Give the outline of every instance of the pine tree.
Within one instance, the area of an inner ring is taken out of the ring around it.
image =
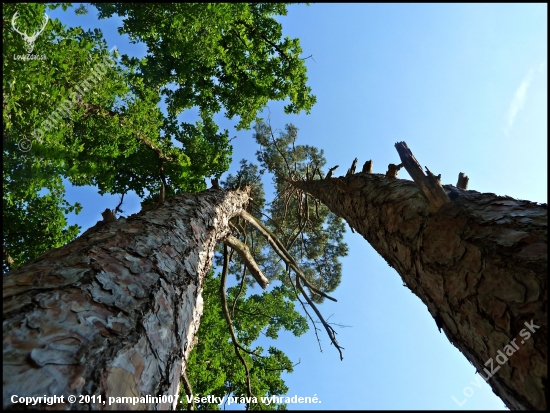
[[[466,190],[467,180],[461,172],[457,186],[441,185],[440,178],[428,170],[424,172],[405,143],[395,144],[403,164],[389,165],[387,174],[358,173],[343,177],[323,179],[298,179],[289,174],[289,184],[319,199],[335,214],[345,219],[353,230],[359,232],[401,277],[404,283],[427,307],[437,326],[464,355],[510,409],[546,409],[547,355],[547,205],[492,194]],[[415,182],[397,179],[397,171],[404,166]]]
[[[205,176],[219,177],[229,166],[231,150],[227,131],[219,132],[212,116],[224,108],[228,117],[240,116],[239,128],[246,128],[269,99],[280,100],[290,97],[287,113],[308,112],[315,100],[306,84],[305,68],[298,39],[281,39],[281,27],[271,15],[286,13],[286,5],[97,5],[102,18],[117,13],[124,19],[123,32],[149,45],[150,55],[141,60],[108,52],[100,31],[84,32],[78,28],[65,28],[59,21],[50,19],[34,50],[48,56],[48,63],[16,60],[26,43],[7,25],[4,31],[4,222],[4,308],[6,351],[4,359],[4,407],[11,403],[11,395],[84,394],[96,396],[89,405],[102,405],[97,396],[176,395],[181,371],[185,371],[201,312],[201,290],[216,243],[227,239],[229,219],[244,216],[250,189],[258,202],[257,187],[225,191],[215,188],[196,196],[188,193],[206,189]],[[244,348],[250,347],[262,324],[273,338],[281,327],[300,335],[307,327],[290,302],[297,292],[283,284],[264,294],[244,297],[246,286],[204,298],[214,306],[216,297],[233,303],[234,327]],[[77,226],[66,227],[66,214],[82,207],[65,202],[63,178],[75,185],[96,185],[101,193],[121,194],[121,204],[103,212],[104,219],[76,239]],[[247,377],[246,390],[257,395],[282,393],[285,388],[279,373],[292,370],[292,364],[280,350],[271,347],[265,357],[260,348],[245,356],[254,370]],[[3,12],[5,22],[17,11],[24,31],[43,18],[45,5],[6,5]],[[117,220],[125,194],[132,190],[143,198],[141,214]],[[201,119],[195,124],[176,122],[177,115],[191,106],[199,106]],[[237,370],[225,385],[227,391],[241,391],[243,374]],[[142,407],[175,407],[175,401],[140,400]],[[269,321],[250,311],[260,305],[273,309]],[[195,386],[216,389],[215,382],[201,376]],[[158,102],[164,96],[168,101],[168,114],[159,111]],[[126,407],[127,401],[115,400],[113,406]],[[180,254],[186,257],[180,262],[174,258]],[[81,6],[76,14],[86,13]]]

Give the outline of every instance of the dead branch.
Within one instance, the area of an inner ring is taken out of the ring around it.
[[[333,167],[329,169],[329,170],[326,176],[325,175],[325,179],[328,179],[332,177],[333,173],[333,171],[339,167],[339,165],[337,165]]]
[[[314,332],[316,336],[320,350],[320,352],[323,352],[320,339],[317,332],[321,330],[317,328],[317,327],[315,322],[307,310],[303,302],[301,301],[300,296],[297,291],[291,276],[290,267],[289,269],[287,265],[287,271],[290,283],[294,291],[296,298],[299,302],[304,310],[304,311],[312,323],[312,324],[314,328]]]
[[[237,295],[233,301],[233,304],[231,308],[231,317],[235,318],[235,308],[237,305],[237,301],[242,293],[244,288],[244,284],[246,281],[246,264],[243,269],[243,274],[241,280],[241,286]],[[233,250],[231,250],[231,253],[233,253]],[[231,260],[231,258],[228,259]]]
[[[245,211],[242,211],[240,215],[246,220],[265,237],[268,242],[285,263],[295,271],[299,277],[303,280],[305,285],[313,292],[331,300],[337,302],[335,298],[329,296],[325,293],[319,290],[310,284],[294,259],[282,244],[278,238],[274,236],[268,228]]]
[[[125,195],[124,192],[121,196],[119,204],[118,204],[114,210],[116,215],[116,213],[120,213],[124,212],[120,208],[123,203],[124,195]]]
[[[240,288],[233,302],[232,308],[232,312],[231,312],[233,319],[235,316],[235,310],[238,299],[242,293],[246,279],[246,273],[247,267],[245,266],[244,265]],[[228,262],[232,262],[231,261],[234,250],[232,248],[228,258]]]
[[[351,166],[348,170],[346,174],[346,177],[348,177],[354,174],[355,174],[356,167],[357,161],[358,163],[358,158],[355,158]]]
[[[397,165],[390,163],[388,166],[388,170],[386,173],[386,177],[395,178],[397,178],[398,172],[404,165],[402,164]]]
[[[224,239],[224,243],[230,246],[235,249],[240,257],[247,267],[251,274],[262,288],[264,289],[269,285],[269,281],[263,273],[255,261],[248,248],[245,244],[233,236],[229,235]]]
[[[219,179],[215,177],[211,179],[212,188],[215,189],[221,189],[220,185],[219,184]]]
[[[296,284],[299,290],[300,290],[310,306],[314,311],[319,318],[331,340],[334,346],[336,347],[340,354],[340,359],[343,360],[343,355],[341,350],[344,349],[337,342],[335,335],[336,333],[334,329],[325,321],[320,312],[315,305],[307,295],[300,283],[300,277],[296,277]]]
[[[298,226],[298,230],[294,236],[287,242],[286,251],[290,250],[297,238],[302,232],[309,220],[309,213],[307,213],[307,217],[305,221],[301,221],[300,216],[301,215],[298,215],[299,221]],[[307,193],[306,196],[306,211],[309,208],[307,202]]]
[[[405,142],[399,142],[395,144],[398,153],[405,168],[414,181],[421,190],[427,200],[431,210],[434,213],[438,211],[441,206],[450,201],[441,184],[437,178],[426,168],[428,174],[425,175],[420,165],[408,147]]]

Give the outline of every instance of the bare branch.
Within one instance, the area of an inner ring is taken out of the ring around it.
[[[348,177],[354,174],[355,174],[356,167],[357,161],[358,163],[358,158],[356,157],[352,163],[351,167],[348,170],[346,174],[346,177]]]
[[[373,169],[373,164],[372,160],[367,160],[363,166],[362,171],[364,173],[371,174]]]
[[[245,359],[241,354],[239,348],[248,352],[249,351],[245,349],[239,344],[235,334],[233,326],[228,310],[226,296],[226,281],[228,270],[228,248],[227,244],[224,244],[224,260],[222,273],[221,277],[220,288],[220,293],[222,304],[222,309],[228,325],[234,347],[235,352],[237,356],[241,361],[245,369],[247,378],[247,391],[249,397],[256,397],[252,394],[250,372]]]
[[[441,206],[450,201],[439,180],[428,170],[428,174],[425,175],[420,165],[408,147],[405,142],[399,142],[395,144],[395,146],[398,152],[402,162],[409,174],[425,196],[432,212],[437,212]]]
[[[303,221],[299,226],[298,230],[296,233],[287,243],[286,249],[289,250],[302,232],[306,225],[307,221]]]
[[[325,321],[320,312],[312,301],[307,295],[300,283],[300,277],[296,277],[296,284],[298,288],[309,304],[321,321],[334,346],[336,347],[340,354],[340,359],[343,360],[342,347],[338,344],[335,336],[336,334],[335,330]]]
[[[273,219],[264,213],[259,209],[255,207],[252,208],[254,209],[266,218],[270,220],[277,229],[278,231],[282,233],[282,231],[281,229]]]
[[[317,327],[315,322],[307,310],[304,304],[300,299],[300,295],[297,291],[292,279],[289,267],[287,270],[289,278],[290,283],[293,288],[296,298],[300,303],[304,311],[311,321],[314,329],[314,332],[316,336],[320,350],[320,352],[323,352],[320,339],[319,338],[317,331],[321,331]]]
[[[244,265],[240,288],[233,302],[232,309],[232,316],[234,319],[235,315],[235,310],[238,299],[240,296],[244,288],[244,286],[246,279],[246,271],[247,267],[245,266]],[[229,252],[228,262],[230,262],[231,261],[234,250],[232,248],[230,254]]]
[[[124,195],[125,195],[124,192],[121,196],[119,204],[116,207],[114,211],[115,211],[115,215],[116,213],[120,213],[124,212],[120,208],[123,203]]]
[[[195,405],[194,404],[194,400],[192,387],[189,380],[188,379],[185,368],[182,371],[183,386],[187,396],[192,400],[188,403],[187,410],[194,410]]]
[[[339,167],[339,165],[337,165],[333,167],[329,169],[329,170],[326,176],[325,175],[325,179],[330,179],[332,177],[333,173],[333,171]]]
[[[242,217],[246,220],[265,237],[268,242],[279,256],[283,259],[283,261],[289,265],[304,282],[308,288],[317,294],[336,302],[336,299],[319,290],[310,284],[294,259],[288,252],[277,237],[274,236],[268,228],[245,211],[243,210],[240,215]]]
[[[400,164],[398,165],[390,163],[388,166],[388,170],[386,173],[386,177],[395,178],[397,178],[398,172],[403,166],[403,164]]]
[[[258,266],[251,254],[247,246],[242,242],[230,234],[229,236],[224,239],[224,243],[234,248],[247,267],[251,274],[262,288],[264,289],[269,285],[269,281]]]

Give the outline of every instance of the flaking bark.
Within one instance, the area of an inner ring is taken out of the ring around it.
[[[4,275],[3,327],[4,345],[3,370],[3,408],[10,407],[12,394],[25,397],[60,396],[101,395],[104,402],[109,397],[118,397],[178,395],[181,372],[185,368],[202,312],[202,290],[204,277],[212,265],[215,245],[229,234],[228,220],[240,213],[249,199],[249,190],[227,191],[212,189],[199,194],[183,194],[168,199],[158,209],[141,213],[114,222],[98,224],[94,229],[64,247],[50,251],[32,262]],[[173,403],[117,404],[113,405],[74,403],[33,406],[42,409],[60,408],[83,409],[172,409],[177,404]]]
[[[347,220],[400,275],[408,288],[421,299],[448,338],[467,358],[484,378],[490,377],[490,358],[498,370],[487,382],[510,409],[546,409],[547,351],[547,205],[492,194],[461,190],[449,185],[442,186],[450,201],[440,204],[436,213],[413,181],[388,178],[379,174],[358,173],[347,178],[337,178],[344,190],[335,190],[333,180],[295,181],[293,185],[317,198],[338,215]],[[506,353],[513,338],[519,347],[501,366],[496,360],[499,351]],[[537,326],[527,340],[518,334],[527,329],[526,323]]]

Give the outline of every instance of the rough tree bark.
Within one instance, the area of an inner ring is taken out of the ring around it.
[[[59,403],[49,406],[43,403],[33,408],[109,409],[173,409],[177,403],[147,401],[133,406],[127,403],[103,404],[110,397],[178,395],[181,374],[184,369],[202,313],[202,294],[203,278],[211,267],[215,245],[230,233],[228,223],[231,218],[240,213],[249,199],[249,190],[228,191],[212,189],[198,194],[185,194],[168,199],[160,208],[108,223],[102,221],[73,242],[61,248],[50,251],[32,262],[4,276],[3,297],[3,331],[4,343],[3,366],[3,407],[25,407],[12,404],[11,397],[64,396],[65,407]],[[88,403],[68,403],[67,395],[101,395],[101,403],[97,397]]]
[[[547,205],[484,193],[467,191],[445,184],[443,197],[423,192],[422,184],[364,172],[345,177],[293,182],[294,186],[317,198],[364,237],[381,256],[399,273],[407,287],[426,304],[437,325],[476,368],[492,387],[494,392],[512,409],[546,409],[547,352]],[[441,188],[438,177],[428,173],[427,180],[433,180]]]

